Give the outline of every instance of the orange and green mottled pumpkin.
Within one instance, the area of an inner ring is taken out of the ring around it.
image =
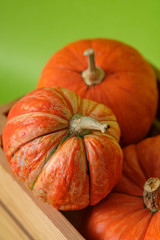
[[[28,94],[15,104],[9,113],[6,125],[3,130],[2,137],[4,150],[8,160],[12,172],[18,179],[29,187],[37,197],[57,208],[64,210],[73,209],[80,209],[90,205],[95,205],[109,193],[120,178],[122,166],[122,151],[118,143],[120,136],[120,130],[115,117],[111,110],[107,107],[90,100],[82,99],[74,93],[68,90],[60,88],[43,88],[35,90]]]

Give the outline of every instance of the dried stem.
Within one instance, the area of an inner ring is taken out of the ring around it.
[[[97,121],[91,117],[83,116],[80,114],[76,114],[72,119],[70,123],[70,134],[72,135],[76,135],[80,136],[84,135],[88,133],[92,130],[98,130],[102,132],[103,134],[108,128],[109,130],[110,126],[109,124],[104,124]]]
[[[103,79],[105,75],[105,73],[101,68],[96,66],[95,64],[95,60],[94,51],[93,49],[89,49],[84,52],[84,56],[88,56],[88,68],[82,72],[82,76],[86,84],[89,86],[100,83]]]
[[[144,194],[143,192],[144,203],[148,209],[152,211],[152,212],[156,212],[156,211],[160,210],[160,179],[158,178],[149,178],[146,182],[144,186]]]
[[[89,63],[88,68],[90,72],[95,72],[96,70],[95,60],[94,51],[93,49],[89,49],[84,52],[84,56],[88,56],[88,65]]]

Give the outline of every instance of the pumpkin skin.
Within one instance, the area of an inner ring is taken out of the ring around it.
[[[129,145],[123,149],[124,158],[123,159],[123,173],[119,182],[113,190],[113,192],[104,199],[96,206],[87,208],[85,210],[73,213],[68,212],[68,218],[73,221],[73,219],[77,218],[79,222],[77,228],[83,233],[87,240],[112,240],[110,239],[119,240],[131,240],[129,239],[138,240],[160,240],[160,211],[153,213],[144,206],[143,193],[144,184],[148,178],[153,177],[160,178],[160,139],[160,135],[158,136],[149,138],[142,141],[136,145]]]
[[[37,89],[28,94],[15,104],[9,113],[6,126],[4,127],[2,135],[4,150],[8,160],[12,172],[17,178],[31,189],[37,197],[57,208],[62,210],[79,209],[96,204],[109,193],[120,178],[122,166],[122,150],[118,143],[120,136],[120,130],[118,124],[114,115],[108,107],[86,99],[82,99],[74,93],[68,90],[60,88],[44,88]],[[94,130],[82,136],[69,135],[70,123],[71,119],[77,113],[81,113],[82,115],[91,117],[102,123],[109,123],[110,127],[104,134],[97,130]]]
[[[123,146],[138,142],[145,137],[149,130],[155,116],[157,105],[158,96],[157,89],[156,78],[152,68],[146,60],[133,48],[125,44],[118,41],[107,39],[93,39],[89,40],[82,40],[71,43],[54,54],[44,68],[38,83],[37,87],[49,87],[58,86],[66,88],[75,92],[82,97],[93,100],[106,105],[110,107],[115,114],[121,130],[121,135],[120,144]],[[94,49],[95,53],[95,62],[97,66],[104,70],[105,76],[102,82],[96,85],[88,86],[84,81],[82,77],[82,73],[88,66],[88,58],[84,56],[84,51],[90,48]]]

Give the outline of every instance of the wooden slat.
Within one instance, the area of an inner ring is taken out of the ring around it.
[[[56,209],[38,200],[33,196],[32,192],[28,189],[22,184],[16,181],[16,180],[10,171],[9,166],[2,147],[2,142],[0,142],[0,180],[1,184],[0,191],[0,200],[5,208],[12,216],[12,221],[9,217],[8,225],[10,223],[11,223],[10,229],[12,229],[13,224],[10,222],[14,221],[15,219],[15,224],[21,228],[20,230],[23,235],[23,233],[31,240],[35,239],[36,240],[69,240],[82,240],[84,239],[79,233],[63,215]],[[0,136],[4,126],[6,122],[6,114],[15,102],[10,103],[0,107]],[[3,223],[5,222],[6,216],[3,211],[4,220]],[[19,239],[17,238],[11,238],[14,239]],[[24,237],[20,239],[25,239]]]
[[[16,239],[17,240],[30,240],[29,238],[17,223],[16,223],[14,218],[11,217],[13,216],[9,214],[4,207],[0,204],[0,239],[3,240],[12,240]]]

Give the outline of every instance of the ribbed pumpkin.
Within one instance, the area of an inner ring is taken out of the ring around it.
[[[121,130],[121,138],[120,142],[123,146],[128,144],[135,143],[139,141],[146,136],[152,123],[156,112],[158,95],[155,75],[152,68],[146,60],[142,57],[140,53],[133,48],[125,44],[118,41],[107,39],[93,39],[89,40],[82,40],[74,42],[66,46],[54,54],[46,65],[43,70],[37,87],[49,87],[58,86],[66,88],[75,92],[84,98],[90,99],[109,106],[115,114]]]
[[[15,104],[9,113],[6,126],[4,127],[2,135],[4,149],[12,172],[20,181],[25,183],[34,193],[38,198],[42,199],[55,207],[63,210],[84,208],[88,205],[93,205],[97,203],[109,193],[120,178],[122,166],[122,150],[118,143],[120,136],[120,130],[115,117],[111,110],[107,107],[90,100],[82,99],[74,93],[68,90],[60,88],[44,88],[37,89],[28,94]]]
[[[79,213],[69,213],[73,222],[73,217],[78,219],[81,229],[87,240],[112,240],[110,239],[119,240],[160,240],[160,135],[158,136],[146,139],[136,145],[129,145],[123,149],[124,158],[123,165],[123,174],[121,179],[110,195],[108,196],[97,205],[89,208],[84,211],[80,211]]]

